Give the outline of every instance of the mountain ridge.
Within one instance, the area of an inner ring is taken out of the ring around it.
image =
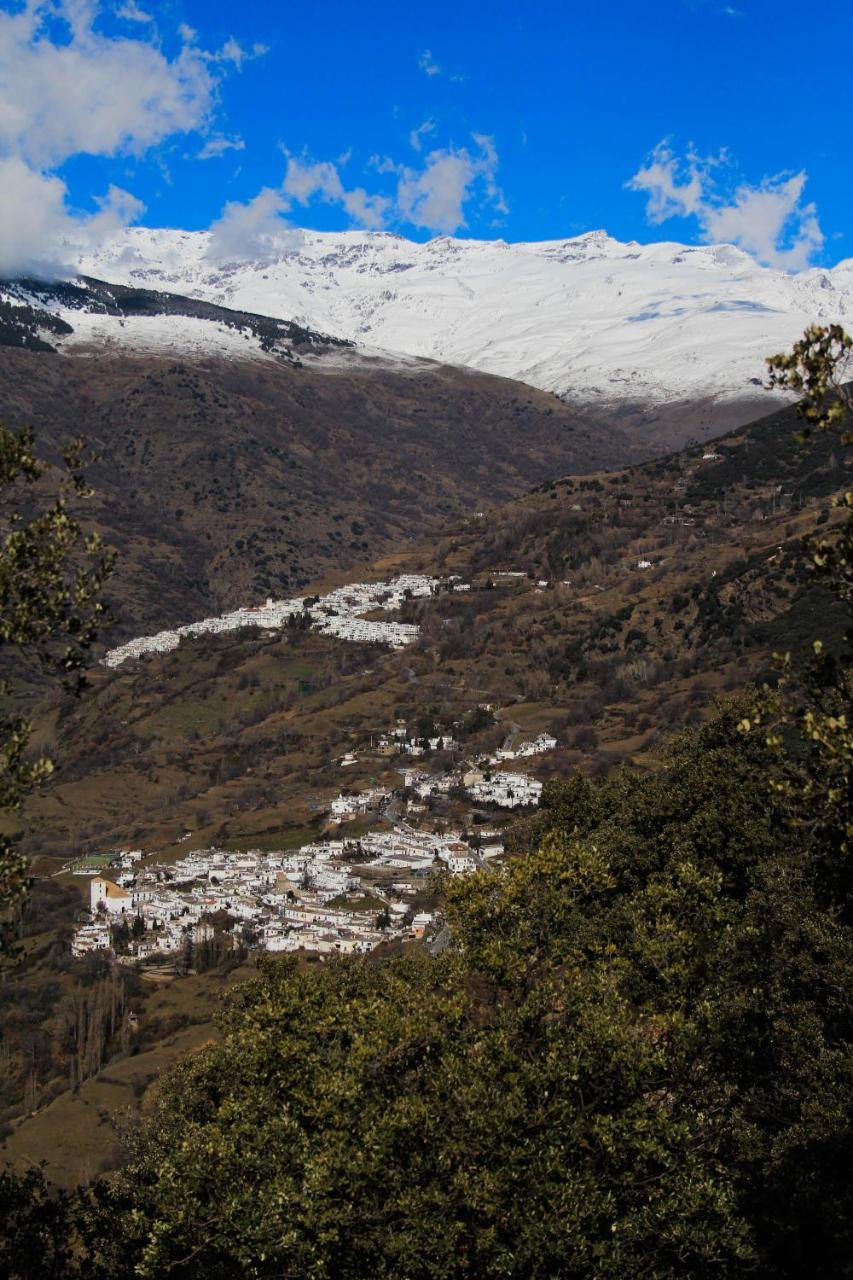
[[[633,404],[635,428],[664,407],[702,401],[710,410],[692,429],[711,435],[738,420],[759,417],[768,410],[762,387],[766,354],[789,345],[810,322],[842,320],[853,311],[853,260],[792,275],[759,265],[747,253],[731,245],[623,244],[601,231],[556,241],[513,244],[442,237],[420,244],[386,232],[321,232],[288,229],[277,243],[258,246],[255,258],[221,257],[212,233],[131,227],[80,262],[85,273],[131,285],[167,289],[227,306],[283,317],[357,343],[510,376],[601,414]],[[664,443],[685,443],[669,435]]]

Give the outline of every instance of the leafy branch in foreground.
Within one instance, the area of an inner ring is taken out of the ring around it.
[[[840,659],[828,652],[821,637],[813,640],[813,658],[804,671],[795,673],[790,653],[775,655],[779,682],[774,693],[766,689],[761,703],[742,724],[744,733],[761,727],[767,743],[781,761],[780,775],[772,784],[794,804],[802,822],[834,833],[834,868],[841,894],[849,893],[853,881],[848,864],[853,842],[853,722],[850,711],[853,688],[849,652],[853,638],[848,614],[847,651]],[[844,382],[853,350],[853,339],[838,325],[810,327],[789,354],[769,358],[770,385],[790,388],[804,394],[798,410],[810,428],[837,433],[842,445],[853,444],[853,385]],[[831,508],[844,514],[829,534],[806,543],[806,566],[849,610],[853,603],[853,490],[831,498]],[[785,753],[785,744],[793,729],[800,735],[807,759]]]
[[[40,460],[35,453],[32,429],[14,432],[0,425],[0,655],[7,677],[0,682],[0,812],[15,813],[28,793],[51,774],[54,762],[48,757],[29,758],[32,725],[28,718],[12,708],[12,687],[8,672],[32,669],[44,677],[59,676],[67,689],[78,695],[86,685],[83,670],[97,636],[107,620],[100,594],[113,566],[114,553],[103,545],[98,533],[86,533],[72,508],[75,501],[92,495],[83,477],[91,460],[80,437],[65,448],[62,469]],[[0,910],[26,892],[26,859],[8,834],[0,831]]]
[[[811,429],[825,430],[844,423],[853,411],[853,388],[846,380],[853,372],[853,340],[839,324],[826,326],[811,325],[788,353],[779,353],[767,359],[769,374],[768,389],[790,390],[802,398],[798,409],[807,423],[806,434]],[[842,443],[849,444],[853,439],[849,425],[842,433]]]

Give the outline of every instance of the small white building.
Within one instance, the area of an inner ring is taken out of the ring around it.
[[[490,779],[475,783],[468,788],[470,796],[479,802],[495,804],[500,807],[511,809],[539,804],[542,788],[541,782],[524,774],[500,772],[494,774]]]
[[[71,949],[72,955],[78,958],[93,950],[108,949],[111,945],[109,926],[104,922],[97,921],[93,923],[81,926],[74,935],[71,941]]]
[[[100,875],[93,877],[90,883],[90,908],[93,913],[103,910],[110,914],[121,914],[129,910],[132,905],[132,894],[128,889]]]
[[[432,913],[420,913],[416,914],[412,922],[412,930],[415,938],[423,938],[426,931],[433,922],[434,917]]]

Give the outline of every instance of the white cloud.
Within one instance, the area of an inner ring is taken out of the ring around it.
[[[241,151],[245,149],[245,141],[240,137],[229,138],[222,135],[214,135],[205,141],[196,158],[200,160],[206,160],[214,158],[218,158],[230,150]]]
[[[239,43],[231,36],[223,46],[219,55],[222,60],[233,62],[238,68],[241,67],[247,56],[249,56]]]
[[[441,74],[441,68],[434,59],[430,50],[426,49],[420,55],[418,59],[418,67],[429,77],[434,77]]]
[[[232,63],[239,72],[245,63],[263,56],[269,51],[269,47],[260,43],[255,43],[250,50],[245,49],[231,36],[217,53],[204,55],[210,60],[225,63]]]
[[[421,125],[411,131],[409,137],[409,143],[413,150],[420,152],[422,149],[422,140],[436,129],[435,122],[429,119],[424,121]]]
[[[767,176],[757,184],[723,185],[729,160],[725,151],[714,157],[701,157],[691,150],[682,162],[664,141],[656,147],[648,161],[628,182],[628,187],[647,194],[647,218],[656,225],[674,216],[696,217],[702,239],[710,243],[730,242],[737,245],[765,264],[791,271],[806,268],[822,247],[825,240],[814,203],[804,203],[802,198],[807,176],[805,172]]]
[[[421,71],[430,78],[441,76],[453,83],[464,83],[468,78],[467,74],[459,72],[449,73],[438,63],[429,49],[425,49],[418,57],[418,65]]]
[[[496,212],[505,215],[510,212],[502,190],[495,181],[495,175],[498,169],[499,161],[494,139],[490,136],[474,132],[471,136],[481,151],[481,160],[479,174],[485,181],[485,190],[486,202],[492,205]]]
[[[284,180],[279,188],[265,188],[247,203],[229,202],[220,217],[212,226],[208,257],[217,262],[273,261],[298,247],[302,234],[287,221],[286,216],[296,204],[304,206],[314,199],[341,205],[356,225],[377,229],[383,227],[386,212],[391,203],[386,197],[369,193],[362,187],[349,189],[344,186],[337,165],[332,162],[314,162],[289,156]]]
[[[135,0],[126,0],[116,11],[118,17],[130,22],[149,23],[154,23],[153,16],[139,7]]]
[[[679,183],[678,172],[684,168],[676,159],[665,143],[661,143],[654,149],[646,166],[635,173],[626,185],[631,189],[646,192],[648,197],[646,209],[646,215],[649,221],[656,225],[674,216],[698,215],[703,203],[703,195],[706,181],[703,173],[698,166],[697,158],[691,152],[688,156],[688,175]]]
[[[217,52],[200,48],[194,30],[180,29],[181,47],[172,58],[163,52],[151,16],[134,0],[126,0],[115,10],[117,16],[138,27],[134,36],[105,36],[96,28],[103,9],[101,0],[28,0],[16,11],[0,10],[0,163],[3,167],[2,258],[4,272],[73,267],[75,246],[85,247],[96,236],[104,237],[139,216],[144,206],[131,195],[112,186],[94,214],[72,209],[64,182],[51,171],[76,154],[141,156],[175,134],[209,130],[217,105],[218,89],[223,75],[264,51],[258,45],[249,54],[232,38]],[[206,158],[244,144],[215,134],[201,150]]]
[[[758,187],[741,186],[736,189],[732,203],[712,208],[704,215],[707,239],[715,242],[728,241],[738,244],[763,262],[795,272],[807,267],[823,246],[825,238],[819,224],[816,207],[813,202],[803,203],[802,194],[807,178],[805,171],[795,175],[765,178]]]
[[[342,207],[355,225],[375,230],[403,222],[433,232],[451,234],[466,225],[466,207],[473,199],[501,214],[508,211],[503,195],[495,180],[499,160],[492,137],[473,134],[474,149],[449,147],[430,152],[419,169],[396,163],[389,158],[371,157],[370,168],[395,183],[392,192],[369,192],[363,187],[346,187],[339,169],[350,158],[348,151],[337,163],[288,156],[286,173],[280,188],[266,188],[249,203],[230,202],[211,229],[210,255],[215,261],[271,260],[293,249],[295,232],[283,215],[316,199]]]
[[[299,244],[299,233],[289,226],[283,216],[289,208],[289,202],[279,189],[265,188],[248,203],[232,202],[227,203],[220,218],[212,225],[208,256],[216,262],[274,261]]]
[[[303,161],[289,156],[286,175],[282,187],[284,194],[303,206],[316,196],[326,202],[340,204],[355,222],[371,229],[380,229],[385,225],[386,217],[391,201],[381,194],[370,195],[362,186],[350,189],[345,188],[336,165],[331,162],[317,162]]]
[[[53,8],[38,0],[16,14],[0,12],[0,151],[21,156],[36,167],[51,167],[80,152],[97,155],[140,154],[172,134],[201,128],[209,121],[215,101],[216,78],[207,55],[189,42],[171,60],[149,39],[101,36],[92,25],[98,13],[94,6],[59,2],[59,20],[66,32],[54,30]]]
[[[315,195],[319,194],[325,199],[339,199],[343,189],[336,165],[331,162],[305,162],[293,157],[289,157],[282,189],[300,203],[304,205]]]
[[[495,181],[498,159],[493,140],[487,136],[474,134],[473,138],[478,150],[473,153],[466,148],[435,149],[427,156],[422,169],[416,170],[406,167],[400,168],[396,200],[398,218],[419,228],[450,234],[466,226],[465,207],[474,194],[474,188],[481,183],[484,193],[484,202],[492,205],[497,212],[506,213],[507,207],[502,193]]]
[[[33,274],[40,276],[72,272],[81,253],[93,248],[144,213],[144,206],[129,193],[117,187],[110,187],[107,195],[98,199],[99,212],[87,215],[69,209],[66,184],[58,177],[38,172],[17,157],[0,158],[0,188],[4,196],[0,204],[0,275]]]

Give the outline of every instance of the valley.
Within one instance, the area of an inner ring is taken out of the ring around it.
[[[736,4],[357,7],[118,0],[0,0],[0,1280],[853,1280],[853,250],[846,77],[804,73],[850,55],[852,8]]]
[[[847,102],[853,8],[755,4],[374,6],[127,0],[0,0],[0,1280],[853,1280],[853,248]]]
[[[849,482],[849,461],[830,436],[803,442],[796,412],[737,384],[728,346],[726,383],[705,370],[675,385],[609,370],[605,390],[564,386],[572,341],[558,360],[543,331],[529,332],[545,363],[519,366],[528,383],[469,366],[515,369],[523,345],[490,340],[484,362],[448,324],[445,344],[398,329],[391,295],[375,310],[364,295],[359,326],[333,306],[277,320],[272,295],[235,270],[214,297],[202,272],[185,279],[133,267],[133,283],[11,281],[0,287],[0,365],[6,426],[36,426],[38,452],[52,463],[78,431],[92,452],[79,514],[118,554],[105,598],[111,616],[82,697],[73,697],[12,663],[10,699],[33,719],[32,747],[56,757],[56,770],[4,824],[30,859],[35,891],[8,924],[13,945],[0,1012],[7,1075],[0,1086],[0,1137],[13,1164],[43,1159],[49,1178],[69,1187],[117,1167],[124,1138],[155,1105],[162,1072],[219,1036],[219,1002],[274,956],[289,955],[300,972],[351,955],[371,965],[411,954],[439,957],[453,942],[444,916],[456,883],[525,865],[574,791],[596,780],[638,779],[667,766],[674,733],[703,725],[719,702],[772,675],[776,649],[804,653],[819,615],[827,654],[841,648],[846,616],[809,574],[802,548],[811,535],[835,527],[826,502]],[[600,263],[629,273],[672,262],[587,236],[562,254],[532,245],[516,295],[539,257],[577,269],[613,311]],[[378,239],[324,261],[334,278],[388,272],[401,247]],[[739,264],[717,248],[689,264],[715,274]],[[708,339],[712,292],[695,301],[702,344]],[[682,370],[692,329],[677,308],[682,335],[672,357]],[[443,280],[449,244],[433,243],[430,271]],[[749,323],[725,329],[750,360]],[[446,321],[440,286],[426,310],[430,324]],[[416,282],[404,310],[425,319]],[[190,286],[198,296],[161,291],[150,283]],[[369,335],[405,349],[363,346]]]
[[[3,1100],[9,1156],[44,1150],[52,1177],[72,1183],[115,1160],[117,1112],[144,1104],[161,1067],[214,1031],[208,1012],[236,973],[249,972],[262,950],[295,950],[304,963],[329,951],[408,948],[441,934],[441,873],[463,875],[536,847],[556,779],[649,771],[667,757],[669,730],[702,722],[719,694],[729,696],[769,669],[773,649],[807,644],[816,613],[830,646],[840,639],[845,619],[804,574],[799,549],[848,473],[829,439],[798,445],[795,414],[786,409],[714,442],[627,468],[550,480],[522,497],[458,517],[341,577],[332,594],[318,580],[290,605],[270,603],[151,642],[127,616],[82,700],[51,698],[38,713],[34,743],[57,753],[55,778],[28,801],[18,824],[39,885],[16,969],[19,999],[47,1010],[36,1066],[13,1070]],[[130,1033],[123,1019],[79,1044],[68,1065],[61,1028],[90,982],[105,983],[102,957],[115,945],[144,970],[122,997],[141,1031]],[[124,901],[147,923],[139,936],[118,942],[110,929]],[[116,915],[85,915],[91,893],[106,879]],[[12,1053],[26,1053],[27,1023],[6,1020]],[[54,1156],[45,1140],[53,1123],[70,1135]],[[177,1021],[158,1012],[164,1004],[187,1012]],[[71,1093],[56,1070],[80,1074]],[[95,1129],[84,1118],[92,1106],[102,1118]]]
[[[798,548],[821,518],[825,497],[844,483],[845,466],[827,441],[807,448],[794,443],[794,413],[785,410],[721,441],[622,471],[577,476],[550,483],[507,506],[487,508],[374,562],[357,575],[381,597],[389,578],[434,585],[389,599],[388,621],[411,629],[400,651],[305,630],[311,619],[297,601],[263,626],[191,635],[173,648],[92,672],[93,692],[78,706],[62,702],[43,721],[43,734],[55,737],[62,768],[28,814],[31,852],[59,856],[80,848],[138,843],[168,850],[186,829],[196,842],[250,842],[314,822],[312,805],[331,797],[344,775],[332,761],[361,744],[374,728],[431,716],[438,727],[488,702],[507,725],[552,732],[560,743],[546,770],[603,769],[623,760],[641,766],[653,758],[663,725],[685,723],[704,714],[715,692],[740,687],[765,664],[784,634],[793,645],[818,604],[820,589],[803,576]],[[382,760],[368,759],[345,774],[353,786],[382,775]],[[308,587],[309,608],[324,616]],[[145,652],[135,641],[127,653]]]

